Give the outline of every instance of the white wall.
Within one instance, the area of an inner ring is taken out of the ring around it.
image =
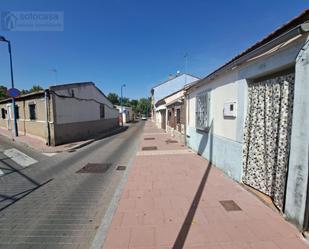
[[[123,122],[126,123],[133,121],[133,115],[134,113],[132,107],[124,106],[122,106],[123,113],[122,114]],[[115,108],[119,111],[117,112],[121,113],[121,106],[116,105]]]
[[[94,86],[90,84],[88,85],[82,85],[78,86],[77,84],[73,86],[66,89],[54,90],[58,96],[59,95],[72,96],[72,91],[73,89],[75,98],[62,98],[54,95],[55,100],[56,112],[56,122],[59,124],[100,120],[100,103],[105,105],[105,119],[116,118],[118,117],[118,112],[104,95]],[[86,99],[89,101],[83,100],[77,100],[80,99]]]
[[[225,72],[218,73],[211,79],[205,79],[201,81],[202,85],[197,88],[192,88],[187,97],[187,125],[186,129],[187,141],[188,146],[212,162],[237,181],[242,181],[243,147],[243,140],[244,126],[247,109],[248,82],[254,79],[287,69],[295,66],[296,57],[305,42],[305,37],[298,37],[298,39],[293,39],[293,42],[287,42],[269,50],[264,54]],[[205,90],[211,90],[210,119],[212,125],[210,132],[198,131],[195,126],[196,95]],[[237,117],[233,119],[224,118],[223,113],[224,102],[237,101]],[[292,219],[295,217],[294,210],[289,213]],[[289,175],[293,174],[289,169]],[[296,75],[296,79],[300,77]]]
[[[213,134],[242,143],[243,128],[247,105],[247,80],[249,79],[260,77],[293,66],[296,57],[302,46],[305,41],[303,37],[299,37],[296,39],[291,39],[293,42],[287,42],[283,45],[279,45],[277,50],[272,49],[263,56],[244,64],[229,71],[216,76],[211,80],[204,80],[205,83],[200,87],[189,94],[187,104],[188,102],[188,110],[187,127],[195,128],[195,121],[196,95],[205,90],[211,90],[210,118],[214,123],[214,127]],[[237,105],[237,118],[224,118],[223,113],[223,107],[225,102],[229,102],[232,101],[236,101]],[[187,129],[189,134],[190,130],[191,129]]]
[[[220,77],[214,80],[208,84],[204,85],[189,95],[189,101],[188,105],[189,113],[189,119],[188,127],[195,127],[195,119],[196,99],[196,95],[201,92],[207,90],[211,90],[210,97],[210,120],[212,120],[214,124],[214,128],[213,133],[219,136],[221,136],[229,139],[236,140],[237,132],[236,133],[237,122],[236,118],[224,118],[223,113],[223,109],[224,103],[233,101],[237,101],[237,80],[236,82],[237,74],[235,73],[226,75],[225,77]]]
[[[198,80],[199,79],[190,75],[183,74],[179,76],[177,76],[177,77],[167,81],[162,84],[158,85],[153,88],[154,92],[153,98],[154,104],[161,99],[162,99],[170,94],[177,91],[178,90],[182,89],[185,85],[193,82]]]
[[[307,37],[307,43],[299,53],[296,59],[295,87],[294,92],[293,117],[290,154],[289,163],[288,178],[286,192],[285,212],[288,218],[295,223],[301,229],[306,228],[306,223],[309,219],[304,215],[309,212],[308,199],[308,184],[309,146],[308,148],[309,140],[309,97],[308,99],[309,88],[309,34]]]
[[[160,111],[156,111],[156,116],[155,114],[156,122],[156,126],[159,128],[161,128],[161,124],[162,120],[161,113]]]

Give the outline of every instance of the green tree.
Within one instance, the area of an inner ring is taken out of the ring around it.
[[[109,93],[107,96],[107,97],[112,104],[115,105],[119,105],[120,101],[119,103],[119,96],[115,93]]]
[[[130,107],[131,106],[130,101],[130,99],[125,97],[123,97],[122,100],[122,105],[125,106],[129,106]]]
[[[29,89],[29,93],[36,92],[44,90],[40,85],[34,85]]]
[[[141,98],[138,103],[138,104],[137,108],[140,113],[149,116],[149,115],[151,111],[151,98]]]
[[[22,89],[20,92],[22,96],[23,95],[30,93],[29,92],[29,90]]]
[[[7,94],[7,88],[4,86],[0,85],[0,100],[5,99],[9,97]]]
[[[130,106],[132,107],[133,111],[137,113],[138,111],[138,105],[139,101],[135,99],[131,99],[133,100],[130,100]]]

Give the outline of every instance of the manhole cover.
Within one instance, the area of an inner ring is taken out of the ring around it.
[[[88,164],[76,172],[77,173],[105,173],[112,164],[107,164],[109,163],[103,164],[98,164],[88,163]]]
[[[169,139],[165,141],[167,144],[172,143],[177,143],[179,142],[175,140],[171,140]]]
[[[155,146],[150,146],[146,147],[142,147],[142,150],[157,150],[157,147]]]
[[[144,140],[155,140],[155,138],[153,137],[147,137],[149,138],[144,138]]]
[[[116,170],[121,171],[126,170],[126,166],[118,166],[116,169]]]
[[[226,211],[241,211],[242,209],[232,200],[225,200],[223,201],[219,201],[222,206],[223,206]]]

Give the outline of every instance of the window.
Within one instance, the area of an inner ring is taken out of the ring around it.
[[[210,97],[210,93],[209,91],[205,91],[198,95],[197,94],[196,101],[196,128],[202,130],[207,130],[209,127],[209,123]]]
[[[1,115],[2,119],[6,119],[6,112],[5,108],[1,108]]]
[[[168,114],[168,121],[172,120],[171,119],[172,113],[169,109]]]
[[[177,124],[180,124],[180,109],[176,109],[176,120]]]
[[[105,118],[105,108],[104,104],[100,104],[100,117],[101,119]]]
[[[34,104],[29,104],[29,112],[30,120],[35,120],[36,118],[36,105]]]
[[[19,119],[20,118],[19,113],[19,106],[15,105],[15,111],[16,119]]]

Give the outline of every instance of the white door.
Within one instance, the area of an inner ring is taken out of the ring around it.
[[[7,104],[6,106],[7,112],[7,126],[8,130],[12,130],[12,123],[13,117],[12,110],[12,106],[11,104]]]

